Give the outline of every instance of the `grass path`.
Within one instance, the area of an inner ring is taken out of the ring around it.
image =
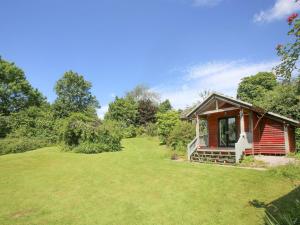
[[[120,152],[89,155],[59,152],[57,148],[53,147],[19,154],[0,156],[0,224],[83,224],[107,224],[111,225],[134,224],[228,224],[262,224],[263,210],[250,205],[248,201],[255,200],[268,203],[290,192],[293,188],[290,182],[281,178],[273,177],[267,172],[189,163],[185,162],[175,162],[168,159],[165,147],[158,145],[158,140],[151,138],[136,138],[123,140],[124,149]]]

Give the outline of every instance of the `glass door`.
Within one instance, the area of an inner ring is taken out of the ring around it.
[[[227,117],[229,118],[225,118],[219,119],[219,146],[222,147],[234,147],[236,142],[237,135],[236,118],[234,117]]]

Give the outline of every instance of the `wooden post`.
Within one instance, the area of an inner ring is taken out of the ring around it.
[[[196,136],[198,140],[198,144],[199,143],[200,129],[200,124],[199,115],[195,114],[196,116]]]
[[[242,107],[240,110],[240,136],[245,134],[245,129],[244,114]]]
[[[288,130],[288,126],[287,124],[283,124],[284,126],[284,133],[285,147],[285,151],[287,155],[290,151],[289,140]]]
[[[218,99],[216,99],[216,109],[218,112],[219,108]]]
[[[253,128],[253,113],[251,110],[249,113],[249,132],[251,136],[251,141],[250,139],[252,146],[252,153],[254,156],[254,146],[253,141],[254,137],[253,133],[254,135]]]

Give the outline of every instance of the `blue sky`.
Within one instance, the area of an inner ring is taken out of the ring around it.
[[[286,22],[286,17],[293,12],[299,10],[299,6],[294,4],[292,0],[175,0],[104,0],[94,1],[28,0],[24,1],[8,0],[0,0],[1,5],[0,10],[0,54],[3,58],[14,62],[23,69],[33,86],[39,88],[51,103],[55,98],[53,88],[56,81],[68,70],[76,71],[93,83],[93,91],[102,106],[98,115],[103,115],[109,102],[117,95],[122,95],[139,83],[145,84],[160,93],[163,99],[168,98],[176,108],[182,108],[197,101],[200,90],[208,89],[235,96],[237,84],[242,77],[261,71],[270,70],[278,63],[275,48],[278,43],[284,43],[288,41],[286,34],[289,28]]]

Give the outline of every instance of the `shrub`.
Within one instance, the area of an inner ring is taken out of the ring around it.
[[[51,145],[51,144],[49,141],[49,140],[37,138],[6,138],[0,140],[0,153],[1,155],[5,154],[14,153],[19,153],[37,149],[43,147],[45,147]]]
[[[92,154],[99,153],[107,151],[109,151],[108,146],[104,144],[100,143],[84,142],[75,147],[73,149],[74,152],[79,153]]]
[[[2,138],[6,137],[6,136],[10,131],[9,122],[9,118],[8,116],[4,116],[0,115],[0,138]]]
[[[176,111],[171,111],[171,110],[164,113],[158,113],[157,116],[157,121],[158,133],[160,140],[162,144],[166,144],[167,142],[167,140],[172,130],[180,121],[179,117],[179,113]]]
[[[109,130],[110,132],[111,133],[122,138],[131,138],[136,136],[137,134],[136,127],[132,125],[128,125],[124,122],[122,122],[114,120],[104,120],[102,126]]]
[[[185,152],[187,144],[195,137],[195,129],[194,125],[188,122],[182,121],[181,121],[175,125],[170,133],[169,137],[167,139],[167,144],[172,147],[173,150],[176,150],[180,152]]]
[[[148,123],[145,127],[145,134],[149,136],[157,136],[158,134],[158,129],[156,124],[154,123]]]
[[[136,127],[132,125],[128,125],[130,126],[126,126],[122,128],[122,132],[123,130],[122,134],[124,138],[131,138],[136,137],[137,133],[136,132]]]
[[[9,119],[9,127],[11,128],[11,132],[8,137],[18,138],[26,137],[30,138],[32,137],[36,137],[49,140],[52,142],[58,141],[58,134],[55,124],[56,123],[51,109],[48,105],[43,107],[31,107],[16,113],[12,113]]]
[[[95,138],[96,134],[96,130],[100,123],[96,118],[87,116],[87,115],[80,113],[72,113],[71,116],[61,121],[62,126],[60,130],[60,138],[66,145],[71,146],[75,146],[79,145],[80,141],[91,140]]]
[[[92,153],[99,153],[105,151],[119,151],[121,148],[121,136],[119,132],[120,129],[118,124],[111,121],[101,125],[99,120],[97,118],[88,116],[84,114],[79,113],[75,113],[70,116],[63,121],[63,125],[61,131],[61,136],[64,144],[67,145],[62,149],[67,150],[72,150],[76,152],[85,153],[89,154]]]

